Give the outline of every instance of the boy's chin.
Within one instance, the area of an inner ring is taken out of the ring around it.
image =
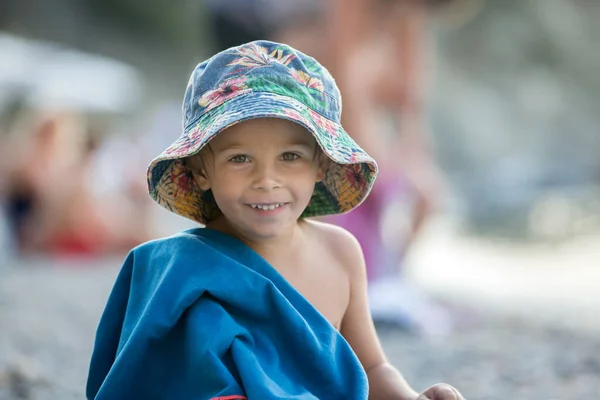
[[[254,241],[261,241],[277,239],[278,238],[288,236],[294,228],[296,221],[289,220],[291,221],[279,221],[275,223],[255,224],[241,224],[237,226],[233,225],[232,228],[236,231],[236,234],[241,235],[247,239]]]
[[[288,236],[294,229],[298,222],[300,215],[295,218],[294,213],[287,213],[271,219],[267,218],[256,218],[247,215],[235,216],[238,218],[229,218],[225,215],[206,226],[220,230],[241,238],[253,241],[262,241],[275,239]]]
[[[291,224],[286,226],[280,225],[279,224],[276,226],[268,226],[258,227],[254,226],[245,230],[244,235],[250,238],[258,240],[264,240],[275,239],[286,235],[291,228]]]

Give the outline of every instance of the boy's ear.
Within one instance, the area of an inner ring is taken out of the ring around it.
[[[192,173],[192,174],[195,181],[198,186],[202,191],[206,191],[210,189],[210,184],[209,179],[204,175],[206,174],[199,174],[195,172]]]
[[[326,172],[330,165],[331,160],[324,154],[321,152],[319,155],[318,165],[317,178],[317,182],[321,182],[324,178]]]
[[[185,164],[190,171],[194,180],[198,186],[202,191],[206,191],[210,189],[210,183],[208,178],[205,172],[203,162],[201,158],[197,155],[185,159]]]

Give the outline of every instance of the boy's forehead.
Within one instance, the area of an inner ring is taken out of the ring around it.
[[[283,119],[273,118],[259,118],[240,122],[226,129],[217,135],[213,140],[213,142],[225,145],[236,144],[250,144],[259,142],[263,144],[266,140],[268,143],[310,144],[316,142],[312,134],[305,128],[297,123]]]

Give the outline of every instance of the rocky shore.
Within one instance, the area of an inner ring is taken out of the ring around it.
[[[460,323],[454,332],[444,337],[423,337],[388,327],[379,327],[381,338],[391,362],[401,369],[409,381],[419,390],[437,382],[446,381],[459,387],[468,400],[533,399],[568,399],[595,398],[600,397],[600,335],[536,323],[522,316],[518,318],[484,315],[480,309],[476,312],[459,309]],[[85,382],[94,333],[99,316],[116,274],[120,259],[109,259],[94,263],[33,261],[0,269],[0,399],[53,400],[83,399]]]

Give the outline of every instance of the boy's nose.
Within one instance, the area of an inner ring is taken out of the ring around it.
[[[263,190],[272,190],[276,188],[281,187],[281,180],[274,165],[266,165],[256,165],[255,170],[253,188]]]

